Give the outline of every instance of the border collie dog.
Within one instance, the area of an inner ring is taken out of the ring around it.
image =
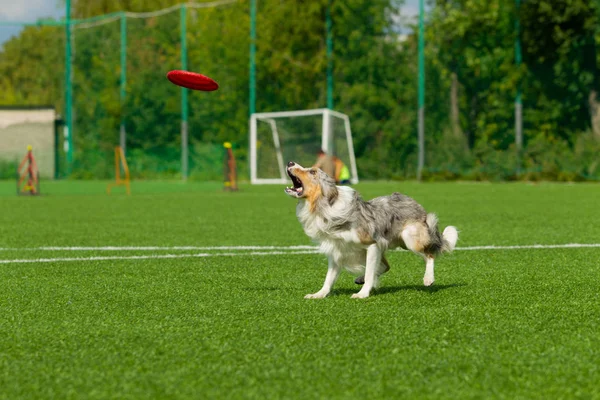
[[[424,286],[431,286],[434,281],[434,259],[440,254],[454,250],[458,237],[458,230],[452,226],[446,227],[441,235],[438,230],[436,214],[425,212],[423,207],[410,197],[399,193],[364,201],[354,189],[346,186],[336,186],[334,180],[321,170],[316,168],[305,168],[293,162],[288,162],[287,171],[294,186],[285,189],[286,194],[298,200],[296,215],[306,234],[312,239],[320,244],[320,251],[328,256],[328,269],[323,287],[316,293],[306,295],[305,298],[323,298],[328,295],[343,268],[356,275],[361,275],[355,282],[363,285],[360,291],[352,295],[352,298],[366,298],[377,285],[379,277],[390,269],[384,251],[398,247],[409,250],[421,256],[425,261]]]

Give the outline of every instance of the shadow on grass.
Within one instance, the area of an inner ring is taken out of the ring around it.
[[[428,287],[421,285],[412,285],[390,286],[385,286],[375,289],[371,293],[371,295],[378,295],[376,296],[403,291],[417,291],[429,293],[436,293],[440,291],[457,287],[467,286],[467,283],[454,283],[456,284],[438,285],[433,285]],[[356,293],[360,290],[360,286],[357,284],[356,289],[342,288],[333,290],[330,296],[349,295]]]

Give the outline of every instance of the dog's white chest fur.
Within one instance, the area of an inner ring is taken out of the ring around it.
[[[354,190],[347,187],[338,187],[339,195],[334,204],[323,212],[311,212],[309,203],[301,200],[297,205],[296,214],[307,236],[320,244],[320,251],[335,260],[339,265],[343,265],[349,271],[355,273],[362,273],[365,267],[364,252],[365,247],[361,242],[356,230],[352,228],[351,219],[352,202],[354,198]],[[348,221],[348,229],[339,229],[339,224],[344,221]]]

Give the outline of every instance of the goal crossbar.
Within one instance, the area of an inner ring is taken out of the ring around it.
[[[250,118],[250,162],[251,184],[285,184],[289,180],[286,173],[285,163],[282,146],[276,120],[283,118],[294,118],[299,117],[322,116],[321,139],[320,148],[329,154],[332,149],[333,134],[331,126],[331,117],[337,118],[343,121],[345,136],[347,147],[347,161],[351,176],[350,181],[354,184],[358,183],[358,178],[350,122],[347,115],[336,111],[325,108],[318,109],[257,113],[252,114]],[[266,123],[270,126],[271,132],[273,149],[275,153],[277,161],[277,171],[279,176],[266,178],[258,176],[257,144],[258,142],[258,121]]]

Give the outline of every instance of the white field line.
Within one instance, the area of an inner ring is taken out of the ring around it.
[[[169,247],[121,247],[107,246],[105,247],[49,247],[27,248],[20,249],[16,248],[1,248],[0,250],[9,250],[16,251],[27,250],[50,251],[134,251],[157,250],[229,250],[230,252],[183,254],[158,254],[127,256],[102,256],[80,257],[68,257],[25,259],[16,259],[0,260],[0,264],[27,263],[38,263],[84,261],[132,260],[155,259],[169,259],[244,256],[261,256],[299,254],[319,254],[318,248],[313,246],[228,246],[206,247],[179,246]],[[572,244],[537,245],[481,246],[459,247],[454,250],[458,251],[495,250],[538,249],[600,248],[600,244],[586,244],[570,243]]]
[[[47,246],[27,248],[0,248],[0,251],[191,251],[238,251],[261,250],[261,251],[272,250],[276,251],[281,250],[314,250],[318,248],[314,246],[300,245],[295,246],[100,246],[96,247],[90,246],[81,246],[61,247]]]
[[[122,260],[166,259],[199,258],[226,256],[267,256],[281,254],[279,255],[298,254],[316,254],[317,250],[306,250],[302,251],[283,251],[253,252],[221,253],[207,253],[185,254],[159,254],[135,256],[104,256],[78,257],[68,258],[70,257],[54,258],[20,259],[6,260],[0,260],[0,264],[27,263],[40,263],[61,262],[84,261],[99,261]]]
[[[515,245],[497,246],[493,245],[485,246],[481,246],[459,247],[455,248],[455,251],[466,250],[464,251],[485,250],[502,250],[525,249],[557,249],[580,248],[600,248],[600,244],[594,243],[585,244],[573,243],[568,244],[564,244],[544,245],[539,244],[529,245]]]
[[[0,251],[191,251],[271,251],[275,254],[280,254],[279,252],[283,251],[287,252],[301,250],[310,250],[314,251],[318,250],[318,246],[300,245],[293,246],[96,246],[80,246],[60,247],[48,246],[25,248],[0,248]],[[458,247],[454,251],[496,250],[531,249],[549,249],[572,248],[600,248],[600,243],[590,243],[586,244],[574,243],[567,244],[553,244],[545,245],[541,244],[525,245],[489,245]]]

